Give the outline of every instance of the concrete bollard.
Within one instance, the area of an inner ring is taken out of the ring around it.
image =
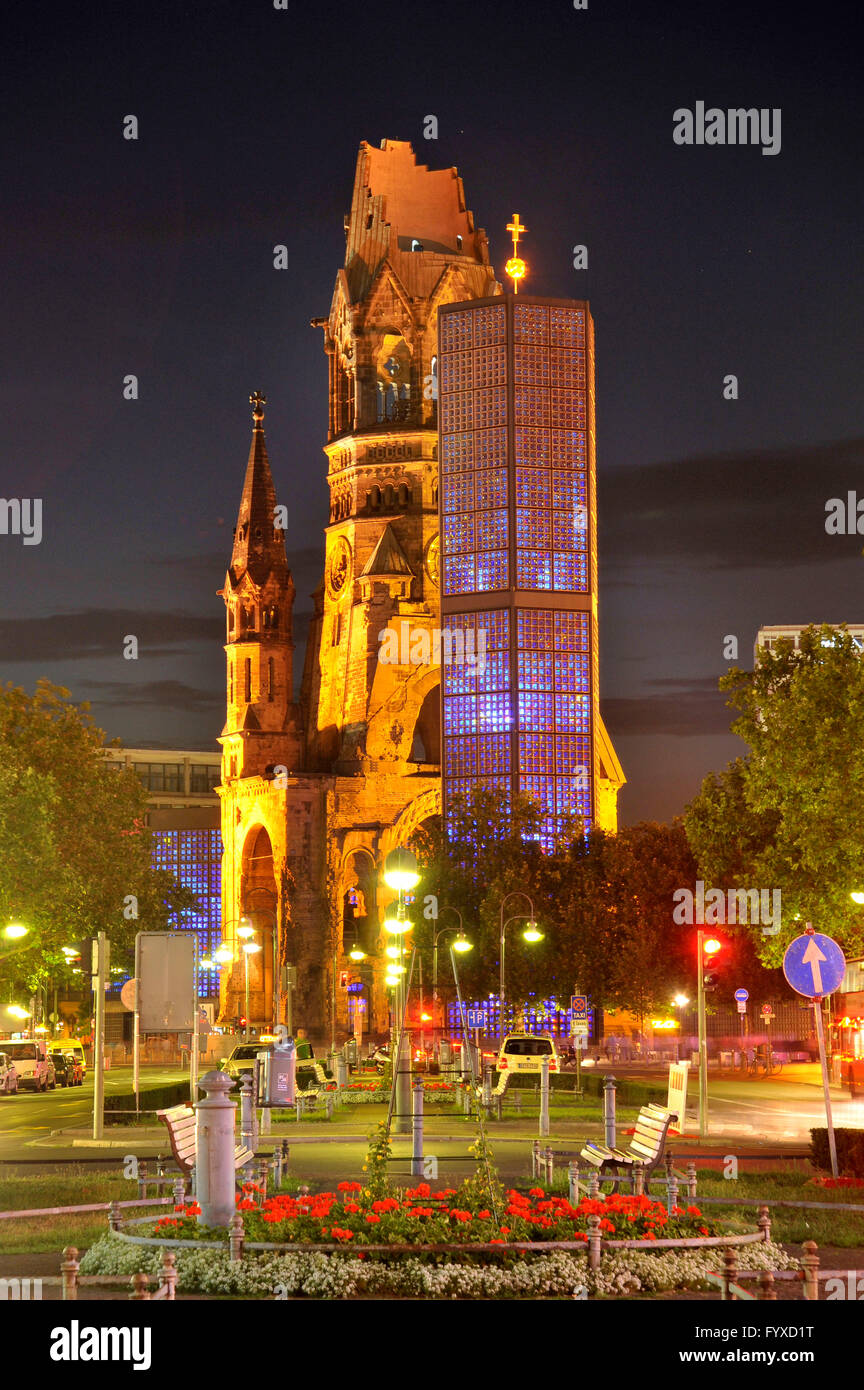
[[[686,1173],[687,1177],[688,1198],[690,1202],[695,1202],[697,1197],[697,1176],[695,1162],[690,1161],[687,1165]]]
[[[587,1221],[588,1229],[588,1264],[590,1269],[595,1270],[599,1268],[601,1262],[602,1246],[602,1239],[600,1229],[600,1216],[593,1215],[588,1217]]]
[[[588,1190],[588,1195],[590,1199],[594,1200],[598,1199],[600,1184],[599,1173],[596,1169],[589,1175]]]
[[[551,1148],[547,1147],[544,1152],[545,1181],[548,1186],[552,1184],[554,1177],[554,1155]]]
[[[667,1212],[671,1217],[674,1208],[678,1205],[678,1180],[674,1173],[670,1173],[667,1178]]]
[[[539,1140],[534,1140],[532,1146],[532,1168],[531,1175],[533,1179],[539,1177],[540,1153],[540,1145]]]
[[[759,1300],[777,1300],[777,1294],[774,1282],[774,1275],[772,1271],[767,1270],[762,1272],[759,1281],[760,1287]]]
[[[109,1221],[109,1229],[112,1231],[118,1231],[120,1226],[120,1221],[121,1217],[119,1203],[115,1200],[110,1202],[108,1219]]]
[[[262,1189],[261,1194],[261,1201],[267,1194],[267,1186],[270,1162],[267,1156],[263,1156],[259,1158],[258,1169],[258,1186]]]
[[[722,1274],[723,1282],[721,1290],[721,1301],[734,1300],[735,1294],[732,1287],[737,1279],[738,1272],[737,1255],[734,1247],[727,1247],[724,1252],[724,1266]]]
[[[604,1127],[604,1141],[607,1148],[616,1148],[616,1097],[617,1083],[614,1077],[610,1075],[606,1078],[603,1089]]]
[[[539,1133],[541,1137],[548,1137],[550,1132],[549,1117],[549,1058],[545,1055],[541,1060],[541,1079],[540,1102]]]
[[[640,1164],[635,1164],[632,1171],[633,1175],[633,1193],[637,1196],[642,1196],[645,1192],[645,1168]]]
[[[344,1047],[336,1056],[336,1076],[338,1089],[341,1094],[347,1084],[347,1062]]]
[[[335,1098],[332,1093],[325,1093],[324,1100],[325,1108],[328,1120],[332,1120],[334,1111],[334,1102]]]
[[[229,1256],[230,1262],[242,1262],[244,1247],[244,1231],[242,1213],[236,1209],[229,1223]]]
[[[163,1254],[162,1267],[160,1274],[160,1288],[165,1287],[166,1291],[164,1296],[166,1300],[174,1301],[178,1273],[176,1267],[176,1257],[174,1252],[166,1250]]]
[[[76,1247],[70,1246],[63,1249],[63,1260],[61,1264],[62,1301],[77,1301],[78,1289],[79,1252]]]
[[[568,1167],[568,1198],[571,1205],[577,1205],[579,1200],[579,1183],[578,1160],[571,1160]]]
[[[818,1272],[819,1264],[818,1247],[815,1241],[809,1240],[803,1243],[802,1252],[804,1299],[810,1301],[818,1301]]]
[[[762,1234],[763,1241],[768,1242],[771,1238],[771,1225],[770,1212],[767,1205],[761,1205],[759,1209],[757,1224]]]
[[[185,1184],[183,1175],[181,1174],[173,1180],[173,1197],[175,1206],[185,1206]]]
[[[240,1136],[241,1144],[250,1149],[255,1149],[255,1135],[252,1082],[251,1077],[245,1076],[240,1082]]]
[[[216,1227],[228,1227],[235,1210],[235,1173],[234,1166],[236,1105],[227,1097],[233,1081],[224,1072],[210,1071],[201,1078],[199,1085],[205,1092],[204,1098],[196,1103],[197,1197],[201,1212],[197,1219],[199,1224]]]
[[[140,1272],[133,1275],[130,1281],[133,1290],[129,1297],[132,1300],[149,1300],[151,1296],[149,1292],[149,1278],[146,1273]]]
[[[423,1161],[424,1145],[424,1100],[422,1080],[418,1079],[414,1083],[412,1090],[412,1160],[411,1171],[413,1176],[422,1178],[424,1169]]]
[[[147,1198],[147,1168],[146,1164],[143,1160],[139,1160],[137,1172],[138,1192],[138,1197],[143,1200]]]

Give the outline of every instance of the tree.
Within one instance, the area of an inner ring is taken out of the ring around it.
[[[850,892],[864,888],[864,768],[861,751],[864,741],[864,660],[849,633],[826,626],[803,631],[797,652],[791,642],[782,641],[772,650],[760,650],[754,671],[734,669],[719,681],[740,716],[732,726],[750,750],[720,774],[708,777],[684,816],[688,837],[704,880],[718,886],[780,890],[782,906],[781,932],[764,936],[761,924],[748,927],[762,962],[778,966],[786,946],[808,921],[837,938],[848,953],[864,953],[864,914],[851,901]]]
[[[61,947],[103,929],[112,943],[114,964],[129,960],[136,931],[166,929],[186,910],[196,906],[194,896],[171,875],[152,866],[150,834],[145,825],[147,795],[135,774],[108,766],[104,733],[92,723],[88,705],[75,706],[66,690],[41,679],[33,695],[9,684],[0,690],[0,922],[19,921],[30,929],[18,948],[5,945],[0,956],[4,977],[32,989],[49,976],[57,979],[67,968]]]

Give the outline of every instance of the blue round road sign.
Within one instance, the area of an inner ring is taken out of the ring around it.
[[[819,998],[834,992],[842,980],[846,966],[844,953],[836,941],[820,932],[795,938],[784,955],[783,970],[787,981],[796,992],[812,998]]]
[[[742,988],[735,991],[734,998],[739,1002],[746,1002],[749,998],[749,990]]]

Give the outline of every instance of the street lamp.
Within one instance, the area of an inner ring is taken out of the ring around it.
[[[535,919],[535,911],[532,898],[518,889],[506,895],[501,905],[499,917],[500,927],[500,945],[499,968],[500,972],[499,989],[499,1018],[502,1039],[505,1032],[504,1002],[505,996],[505,934],[506,928],[512,921],[519,920],[515,917],[510,918],[505,922],[504,913],[507,902],[512,898],[521,898],[528,902],[530,909],[530,919],[523,934],[525,939],[532,943],[542,939],[542,934],[537,931]]]
[[[9,1005],[7,1008],[7,1012],[13,1017],[17,1019],[22,1020],[29,1018],[30,1016],[29,1012],[20,1006],[16,1005]]]
[[[411,1107],[411,1066],[410,1051],[406,1054],[403,1018],[405,1011],[405,984],[403,980],[404,969],[390,967],[387,975],[396,978],[395,997],[395,1029],[391,1051],[395,1071],[396,1133],[411,1133],[410,1111]],[[411,891],[421,880],[416,856],[409,850],[401,845],[389,852],[384,861],[382,875],[385,885],[399,895],[395,914],[389,909],[384,922],[384,929],[398,938],[414,926],[406,916],[405,893]]]
[[[699,1052],[699,1115],[700,1137],[708,1136],[708,1086],[705,981],[705,964],[722,949],[723,943],[702,929],[697,929],[697,971],[698,975],[697,998],[697,1017]]]
[[[3,935],[7,938],[11,940],[21,939],[29,933],[29,929],[26,925],[15,922],[11,922],[3,928]]]
[[[261,944],[245,939],[242,946],[244,957],[245,979],[245,1018],[244,1041],[249,1041],[249,1017],[250,995],[249,962],[250,956],[262,950]]]
[[[864,891],[852,891],[850,894],[851,899],[858,905],[864,905]]]

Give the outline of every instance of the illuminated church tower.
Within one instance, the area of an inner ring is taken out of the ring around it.
[[[417,163],[408,142],[384,141],[379,149],[362,143],[346,230],[345,265],[339,270],[329,316],[321,320],[329,374],[329,423],[325,450],[329,499],[323,583],[316,592],[298,708],[292,704],[291,677],[293,587],[280,534],[273,530],[275,495],[264,446],[262,401],[256,397],[252,448],[224,598],[228,612],[228,719],[222,738],[223,915],[236,964],[223,972],[221,1017],[242,1014],[242,957],[237,932],[241,917],[250,919],[263,950],[251,957],[250,1013],[254,1022],[286,1017],[288,1001],[279,987],[281,966],[294,965],[297,975],[292,1021],[318,1033],[330,1031],[333,1000],[340,1037],[349,1026],[349,1005],[362,998],[368,1027],[387,1028],[387,1008],[379,940],[384,909],[391,898],[378,874],[388,850],[407,841],[418,824],[440,811],[440,670],[433,660],[387,659],[381,634],[407,623],[412,634],[430,634],[440,625],[437,430],[437,313],[442,304],[498,294],[484,233],[475,227],[456,169],[432,170]],[[358,970],[358,994],[351,998],[337,986],[355,944],[378,957]]]

